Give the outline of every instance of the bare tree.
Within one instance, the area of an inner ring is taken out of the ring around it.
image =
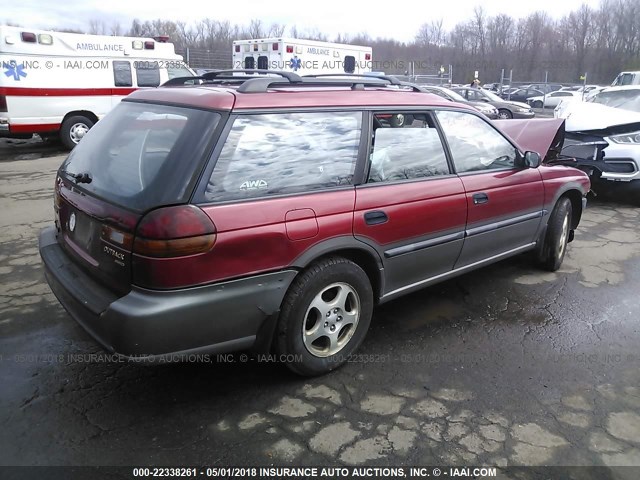
[[[97,19],[91,19],[89,22],[89,29],[88,33],[90,34],[97,35],[106,35],[107,33],[107,28],[104,22],[104,21]]]
[[[258,19],[252,19],[248,27],[247,32],[250,38],[256,39],[265,37],[265,32],[263,26],[262,21]]]

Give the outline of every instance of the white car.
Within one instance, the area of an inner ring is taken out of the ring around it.
[[[581,97],[581,93],[574,91],[566,91],[560,90],[549,93],[545,96],[541,96],[531,97],[526,100],[532,107],[537,108],[544,108],[555,107],[559,105],[561,101],[565,100],[569,98],[574,98]]]
[[[570,156],[580,157],[579,164],[593,169],[597,179],[621,182],[631,182],[640,187],[640,85],[634,86],[608,87],[595,95],[587,101],[576,101],[564,103],[554,111],[555,118],[564,118],[566,135],[563,153]],[[578,153],[578,151],[591,153],[587,155]]]

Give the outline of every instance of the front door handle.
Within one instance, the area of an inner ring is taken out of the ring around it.
[[[483,192],[479,193],[473,194],[473,202],[475,205],[488,203],[489,199],[488,195],[486,193]]]
[[[371,211],[364,214],[365,223],[368,225],[376,225],[386,223],[388,220],[386,213],[382,211]]]

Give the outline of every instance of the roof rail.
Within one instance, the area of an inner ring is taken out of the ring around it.
[[[304,75],[303,78],[351,78],[382,79],[387,81],[391,84],[398,85],[401,83],[397,78],[389,76],[381,75],[352,74],[346,73],[332,73],[330,74],[314,74]]]
[[[261,78],[254,78],[248,79],[236,90],[240,93],[263,93],[272,87],[280,87],[289,86],[293,87],[302,86],[328,86],[341,87],[348,86],[355,90],[363,90],[365,86],[386,86],[390,83],[386,80],[378,79],[374,77],[358,79],[338,78],[327,78],[301,77],[299,82],[290,82],[286,79],[263,77]]]
[[[347,86],[354,90],[362,90],[366,87],[394,86],[401,87],[410,87],[415,91],[421,91],[416,85],[401,81],[394,77],[352,74],[325,74],[301,76],[291,72],[254,69],[245,69],[241,70],[222,70],[211,72],[195,77],[178,77],[167,81],[161,86],[173,86],[193,84],[199,85],[214,84],[240,84],[236,91],[240,93],[264,93],[271,87],[298,86],[327,86],[342,87]]]
[[[275,75],[285,78],[291,82],[301,82],[302,80],[300,75],[290,72],[274,70],[260,69],[230,69],[226,70],[223,70],[208,72],[201,76],[206,80],[212,80],[222,75],[231,75],[235,77],[245,78],[255,78],[255,74],[266,75],[268,74]],[[234,75],[238,73],[253,74],[244,76]]]
[[[387,81],[389,85],[409,87],[415,92],[423,92],[416,84],[400,80],[394,76],[381,75],[354,74],[342,73],[337,74],[333,74],[324,74],[304,75],[303,78],[341,78],[345,79],[352,78],[379,79]]]
[[[301,77],[295,73],[271,70],[253,69],[240,69],[236,70],[220,70],[205,73],[199,76],[181,77],[173,78],[162,84],[162,86],[173,86],[193,84],[194,80],[200,81],[196,84],[209,83],[214,83],[217,81],[221,83],[242,83],[251,79],[261,79],[266,78],[272,80],[285,80],[291,82],[302,82]],[[271,77],[262,76],[267,74],[272,75]],[[236,75],[242,73],[246,75]]]

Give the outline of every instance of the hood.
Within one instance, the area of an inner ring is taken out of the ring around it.
[[[565,129],[564,126],[564,119],[537,119],[517,120],[511,119],[509,120],[495,120],[494,122],[500,130],[513,140],[520,148],[523,152],[528,151],[533,151],[539,153],[545,162],[553,160],[560,154],[564,140]]]
[[[640,113],[590,102],[572,102],[558,112],[560,116],[565,119],[566,127],[566,131],[573,132],[605,130],[616,126],[640,123]]]

